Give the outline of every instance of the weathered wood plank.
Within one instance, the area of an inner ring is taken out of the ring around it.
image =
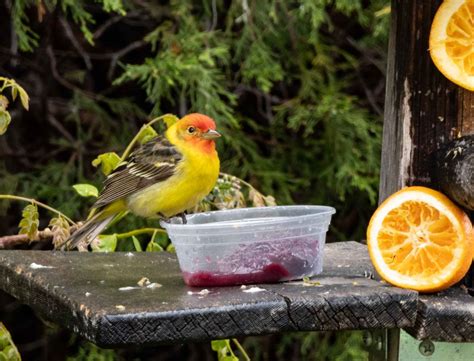
[[[428,339],[434,341],[457,342],[474,342],[474,297],[470,295],[461,287],[455,286],[445,291],[432,295],[420,295],[419,299],[418,312],[414,326],[405,328],[410,334],[418,339]]]
[[[365,246],[352,242],[330,244],[326,246],[324,274],[314,278],[320,285],[307,286],[300,282],[258,286],[265,291],[253,293],[239,287],[210,288],[207,294],[187,293],[202,291],[184,286],[174,255],[163,253],[146,253],[80,254],[76,252],[0,251],[0,288],[32,307],[43,316],[82,335],[92,341],[104,346],[145,345],[203,340],[248,335],[256,335],[296,330],[330,330],[405,327],[414,324],[418,293],[392,287],[380,281],[366,278],[373,272]],[[138,287],[137,283],[143,276],[163,286],[155,288],[138,288],[123,292],[122,287]],[[35,264],[45,266],[53,268],[35,268]]]
[[[283,297],[287,303],[290,320],[297,330],[325,330],[368,329],[377,328],[381,320],[386,325],[391,324],[398,328],[405,327],[407,320],[413,321],[417,309],[413,307],[418,295],[412,291],[397,289],[379,280],[371,280],[375,275],[367,252],[354,251],[352,242],[343,242],[330,245],[326,250],[326,256],[329,261],[324,273],[324,277],[314,278],[318,282],[312,286],[299,282],[267,285],[266,288]],[[358,248],[366,248],[358,245]]]
[[[435,188],[439,188],[434,179],[434,153],[445,144],[458,137],[474,133],[474,97],[471,92],[459,87],[445,78],[437,69],[430,58],[428,40],[433,17],[442,0],[419,1],[403,0],[392,0],[392,14],[388,56],[381,176],[379,202],[406,185],[425,185]]]

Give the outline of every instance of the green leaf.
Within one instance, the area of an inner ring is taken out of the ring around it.
[[[226,339],[222,340],[212,340],[211,343],[211,347],[213,351],[219,352],[223,349],[230,347],[230,340]]]
[[[22,214],[22,218],[19,224],[20,229],[19,234],[27,234],[30,240],[36,240],[38,233],[39,219],[39,215],[37,207],[35,204],[29,204],[23,209]]]
[[[9,102],[7,98],[4,96],[0,94],[0,110],[6,110],[8,107]]]
[[[176,253],[175,247],[174,244],[170,243],[166,248],[166,251],[172,253]]]
[[[163,120],[166,124],[168,128],[174,124],[178,121],[179,121],[179,118],[176,116],[172,114],[166,114],[165,116],[164,114]]]
[[[94,167],[101,165],[101,169],[104,175],[108,175],[116,168],[120,161],[120,157],[114,152],[110,152],[99,155],[96,159],[95,159],[91,162]]]
[[[114,252],[117,246],[117,238],[116,234],[112,234],[114,235],[100,235],[98,236],[98,240],[94,240],[91,245],[92,250],[95,252]]]
[[[157,136],[157,132],[150,126],[145,126],[140,132],[140,134],[138,138],[138,142],[141,144],[143,144],[149,141],[155,137]]]
[[[13,101],[17,99],[16,98],[18,93],[18,88],[14,86],[12,86],[11,89],[11,93]]]
[[[7,361],[20,361],[21,359],[20,355],[16,347],[13,342],[13,341],[9,332],[4,325],[0,321],[0,361],[4,360]]]
[[[9,345],[10,341],[8,334],[9,333],[1,332],[0,330],[0,350],[2,350],[7,346]]]
[[[225,339],[223,340],[215,340],[211,341],[211,347],[213,351],[217,352],[218,357],[218,361],[239,361],[239,360],[234,354],[232,351],[229,339]]]
[[[126,15],[126,11],[124,10],[122,1],[120,0],[101,0],[103,3],[103,7],[106,12],[110,12],[113,11],[118,13],[123,16],[124,15]]]
[[[6,132],[11,121],[11,117],[8,111],[4,110],[0,108],[0,135],[2,135]]]
[[[150,241],[147,246],[146,248],[146,252],[158,252],[163,251],[163,248],[157,243],[153,241]]]
[[[138,252],[142,252],[143,251],[140,243],[138,239],[134,236],[132,236],[133,243],[136,251]]]
[[[15,361],[20,360],[18,353],[18,351],[12,346],[8,346],[3,350],[3,354],[6,356],[8,361]]]
[[[80,196],[85,197],[98,197],[99,193],[98,189],[94,186],[90,184],[76,184],[72,186]]]
[[[17,84],[16,86],[18,90],[20,98],[21,103],[23,107],[27,110],[29,110],[29,97],[27,93],[22,87]]]

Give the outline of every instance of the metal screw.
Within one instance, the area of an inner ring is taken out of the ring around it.
[[[419,345],[419,352],[424,356],[430,356],[434,353],[435,349],[435,346],[432,341],[427,340],[423,340]]]

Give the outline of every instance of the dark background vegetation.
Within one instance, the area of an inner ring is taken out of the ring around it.
[[[249,182],[264,193],[273,195],[278,204],[304,203],[333,205],[338,210],[329,236],[331,240],[363,239],[365,226],[377,200],[386,47],[389,13],[388,0],[303,0],[175,1],[119,0],[85,1],[56,0],[0,0],[0,76],[16,79],[31,96],[30,110],[26,112],[15,102],[8,107],[13,120],[6,134],[0,137],[0,193],[24,195],[48,203],[76,220],[84,217],[92,201],[78,197],[70,185],[85,182],[99,186],[103,178],[90,162],[100,153],[122,150],[142,125],[154,116],[169,112],[180,116],[196,111],[213,116],[224,136],[219,149],[223,170]],[[118,356],[112,351],[101,351],[61,330],[44,326],[31,311],[3,294],[0,318],[7,325],[26,360],[62,360],[68,355],[77,360],[111,360]],[[358,333],[328,334],[281,335],[246,339],[244,345],[255,360],[343,360],[364,359]],[[200,360],[213,358],[209,344],[172,346],[152,350],[120,351],[122,359],[167,360]],[[23,204],[2,202],[1,207],[0,235],[16,234]],[[42,214],[42,226],[47,226],[47,215]],[[144,222],[130,217],[129,224]]]

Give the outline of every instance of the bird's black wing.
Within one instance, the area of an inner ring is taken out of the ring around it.
[[[127,161],[123,163],[110,174],[104,182],[104,187],[93,207],[98,208],[103,207],[117,200],[121,199],[153,184],[166,180],[174,174],[177,164],[182,158],[182,154],[164,137],[158,136],[138,148],[132,153]]]

